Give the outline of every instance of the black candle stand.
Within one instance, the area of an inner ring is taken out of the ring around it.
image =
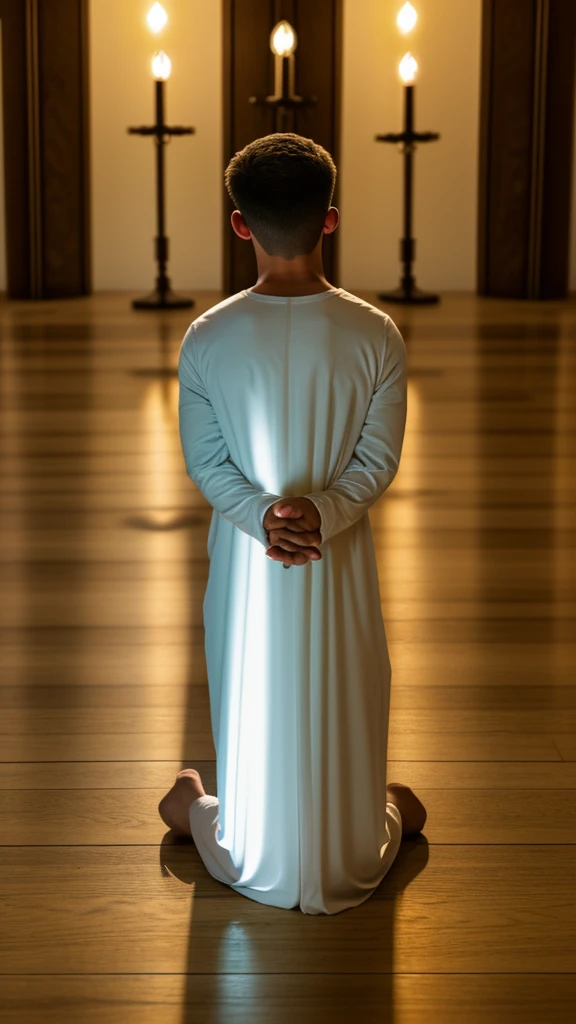
[[[380,293],[378,297],[384,301],[408,304],[431,304],[439,301],[439,295],[423,291],[417,287],[412,272],[412,264],[415,258],[415,240],[412,235],[413,154],[416,143],[435,141],[441,137],[437,132],[416,132],[413,128],[414,105],[413,86],[408,84],[405,88],[405,127],[402,133],[389,133],[375,136],[376,141],[403,144],[404,166],[404,236],[400,241],[400,260],[404,267],[399,288]]]
[[[281,130],[288,131],[294,131],[294,111],[317,103],[317,96],[303,97],[295,94],[295,55],[291,54],[287,56],[275,55],[275,94],[264,97],[253,96],[249,97],[249,103],[256,105],[264,105],[273,110],[274,132]]]
[[[156,151],[157,219],[157,235],[155,239],[155,258],[158,264],[158,274],[154,291],[142,298],[133,300],[132,307],[138,309],[189,308],[195,304],[193,299],[177,296],[172,292],[166,272],[169,240],[165,233],[164,188],[164,149],[167,137],[195,133],[195,127],[168,126],[164,124],[163,80],[156,80],[156,123],[151,126],[130,127],[126,130],[131,134],[154,136],[156,141]]]

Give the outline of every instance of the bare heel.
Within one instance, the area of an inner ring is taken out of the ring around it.
[[[427,812],[423,804],[409,786],[399,783],[389,783],[387,787],[387,800],[395,805],[400,812],[402,819],[402,837],[408,838],[421,833],[427,818]]]

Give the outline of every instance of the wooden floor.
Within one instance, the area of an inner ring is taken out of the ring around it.
[[[161,314],[131,310],[129,294],[102,294],[79,300],[1,304],[1,548],[0,980],[3,1024],[199,1024],[348,1022],[388,1024],[568,1023],[576,1004],[576,558],[576,303],[524,303],[446,296],[436,309],[389,308],[406,339],[409,356],[409,415],[401,468],[391,489],[371,511],[393,675],[388,778],[410,784],[429,808],[425,834],[403,846],[381,889],[364,905],[331,917],[268,908],[238,895],[208,876],[192,844],[174,844],[157,814],[157,803],[183,764],[199,767],[209,791],[215,782],[203,645],[202,602],[208,569],[206,541],[210,510],[185,473],[178,435],[176,362],[188,323],[221,296],[204,292],[193,310]]]

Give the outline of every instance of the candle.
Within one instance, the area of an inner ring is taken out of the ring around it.
[[[415,256],[415,240],[412,236],[412,216],[413,162],[415,143],[432,141],[440,137],[436,132],[417,132],[414,128],[414,83],[418,66],[417,62],[409,51],[401,59],[398,69],[400,77],[404,85],[404,130],[399,133],[388,133],[376,136],[376,140],[403,144],[404,172],[404,197],[403,236],[400,242],[400,258],[403,268],[399,288],[379,293],[380,300],[407,303],[432,303],[438,301],[438,296],[418,289],[412,271],[412,266]],[[410,3],[406,3],[399,13],[397,19],[397,25],[404,34],[412,29],[417,19],[417,14]]]
[[[167,274],[167,268],[169,249],[169,240],[165,233],[164,162],[164,149],[166,141],[173,135],[191,134],[196,130],[190,127],[170,126],[165,124],[164,95],[165,83],[170,76],[172,67],[171,60],[164,51],[158,51],[151,60],[152,73],[154,78],[156,123],[150,126],[131,127],[127,130],[132,134],[153,135],[156,141],[156,188],[157,210],[157,234],[154,239],[155,247],[155,258],[158,264],[158,274],[154,291],[144,298],[132,300],[133,308],[142,309],[173,308],[187,308],[194,305],[194,300],[177,296],[172,292]],[[152,29],[155,24],[161,28],[165,21],[165,13],[158,3],[149,12],[149,24]]]

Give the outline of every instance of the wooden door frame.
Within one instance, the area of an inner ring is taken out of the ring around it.
[[[575,0],[483,0],[478,207],[478,292],[482,295],[526,299],[565,298],[568,293],[569,267],[569,216],[572,182],[576,16]]]
[[[222,15],[223,37],[222,43],[223,95],[222,137],[223,141],[223,161],[222,174],[235,151],[233,147],[232,92],[234,79],[232,38],[234,26],[235,0],[222,0]],[[341,136],[343,0],[332,0],[334,12],[334,44],[332,57],[333,75],[333,99],[331,131],[333,142],[331,151],[335,164],[339,166]],[[226,294],[231,294],[232,268],[232,231],[230,216],[234,207],[222,183],[223,203],[223,234],[222,241],[223,263],[223,288]],[[329,275],[332,283],[337,285],[339,280],[339,231],[330,236],[329,243],[332,248],[331,268]],[[271,26],[282,17],[290,17],[284,11],[294,5],[294,0],[270,0],[270,8],[274,13],[271,18]],[[338,173],[332,204],[338,207],[340,188],[340,176]]]
[[[7,283],[7,297],[15,299],[65,298],[91,293],[91,258],[88,39],[88,0],[0,0],[0,17],[2,21],[2,62]]]

